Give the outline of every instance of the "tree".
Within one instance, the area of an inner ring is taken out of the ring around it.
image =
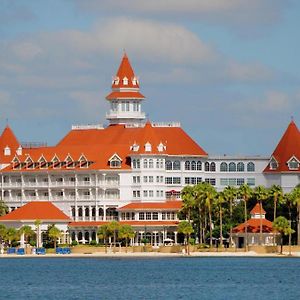
[[[0,224],[0,244],[2,244],[3,240],[5,240],[7,234],[7,230],[8,230],[6,226],[2,224]]]
[[[132,226],[125,224],[121,226],[120,227],[118,233],[119,238],[124,239],[125,239],[125,244],[126,250],[125,250],[127,254],[128,239],[130,239],[134,238],[135,234],[135,233]]]
[[[195,208],[199,209],[198,210],[198,218],[199,225],[198,229],[199,233],[199,243],[202,244],[203,242],[204,233],[203,232],[203,225],[202,227],[203,221],[203,210],[205,213],[205,203],[203,195],[203,184],[199,183],[200,184],[195,185],[193,191],[194,198],[195,202]]]
[[[109,231],[113,232],[113,236],[114,240],[113,239],[114,246],[113,251],[115,254],[116,250],[116,245],[117,235],[117,231],[118,231],[120,227],[120,223],[116,221],[113,221],[108,224]]]
[[[188,255],[190,254],[189,247],[189,240],[190,234],[194,232],[194,230],[191,224],[187,221],[181,221],[178,225],[178,232],[184,234],[185,238],[185,251]]]
[[[219,211],[220,227],[220,244],[222,248],[223,246],[223,217],[222,219],[223,213],[223,205],[225,202],[224,194],[223,192],[219,192],[217,195],[216,199],[216,203],[218,207]]]
[[[237,190],[236,188],[231,186],[227,186],[223,191],[224,193],[224,197],[227,202],[229,202],[230,218],[230,245],[232,245],[232,237],[233,219],[233,201],[236,199],[237,195]]]
[[[291,228],[291,210],[293,205],[293,201],[291,193],[285,193],[283,199],[284,204],[288,207],[288,212],[289,220],[288,220],[290,228]],[[291,255],[291,240],[292,230],[290,230],[289,233],[289,255]]]
[[[36,245],[38,249],[41,245],[39,244],[40,238],[40,225],[42,224],[41,220],[36,219],[34,223],[36,228]]]
[[[283,235],[287,235],[293,232],[288,221],[285,217],[281,216],[280,216],[276,218],[273,223],[273,228],[280,233],[281,237],[281,248],[280,252],[282,255],[283,247]]]
[[[206,207],[207,207],[209,216],[209,222],[210,240],[210,247],[212,247],[212,225],[213,227],[212,218],[212,210],[213,202],[215,199],[216,195],[216,191],[214,187],[207,183],[203,183],[203,195]]]
[[[32,237],[34,235],[34,231],[32,230],[31,226],[27,225],[22,226],[19,230],[19,234],[21,235],[25,235],[24,236],[25,243],[29,243],[30,237]]]
[[[239,187],[238,192],[239,197],[240,197],[243,199],[244,203],[244,213],[245,231],[245,251],[248,251],[248,232],[247,219],[248,214],[247,209],[247,203],[252,194],[252,189],[246,184],[244,184]]]
[[[291,194],[292,200],[295,206],[296,204],[297,208],[297,212],[298,214],[297,221],[297,244],[300,245],[300,187],[298,186],[296,186],[293,190]]]
[[[195,207],[195,203],[194,188],[193,186],[186,186],[182,189],[181,193],[182,203],[183,203],[182,210],[184,212],[187,214],[187,218],[190,224],[191,218],[191,212],[194,207]]]
[[[273,220],[277,219],[276,218],[276,215],[277,205],[279,201],[280,203],[283,199],[283,193],[282,188],[278,185],[272,185],[272,186],[269,191],[269,194],[273,200],[274,211],[273,216]]]
[[[56,249],[57,240],[62,236],[62,232],[54,225],[53,225],[48,228],[48,235],[50,239],[54,242],[54,249]]]
[[[12,243],[12,241],[18,240],[17,239],[19,238],[19,234],[17,230],[14,228],[8,228],[6,234],[5,239],[8,243],[10,247]]]
[[[2,216],[8,213],[9,210],[5,202],[1,199],[0,200],[0,216]]]
[[[103,239],[105,246],[105,253],[107,253],[107,239],[111,236],[112,232],[110,230],[108,226],[108,224],[103,224],[105,225],[100,226],[97,232],[98,237],[101,239]]]
[[[260,209],[260,233],[259,244],[262,245],[263,238],[262,225],[262,202],[266,200],[268,198],[268,194],[267,189],[263,186],[259,185],[261,186],[257,186],[254,191],[256,198],[259,203]]]

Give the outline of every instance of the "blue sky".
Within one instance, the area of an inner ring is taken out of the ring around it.
[[[3,129],[7,120],[21,141],[45,141],[51,145],[57,143],[69,130],[72,124],[105,123],[105,113],[108,108],[105,97],[110,91],[111,79],[116,72],[125,48],[141,84],[141,91],[147,98],[144,104],[144,110],[152,121],[180,121],[184,129],[210,154],[251,154],[270,155],[293,116],[296,123],[300,126],[299,32],[300,24],[300,2],[295,0],[209,0],[128,0],[120,1],[98,0],[83,1],[79,0],[0,0],[0,125]]]

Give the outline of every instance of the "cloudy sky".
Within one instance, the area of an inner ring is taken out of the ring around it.
[[[7,121],[21,141],[46,141],[50,145],[57,143],[73,124],[105,123],[105,113],[108,108],[105,97],[110,91],[112,77],[116,72],[125,49],[140,80],[142,92],[147,98],[144,104],[144,110],[151,121],[180,121],[184,129],[210,154],[251,154],[270,155],[290,121],[292,116],[300,128],[300,64],[299,54],[300,2],[296,0],[150,0],[88,0],[0,0],[0,126],[2,131]]]

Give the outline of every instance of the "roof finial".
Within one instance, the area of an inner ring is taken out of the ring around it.
[[[291,119],[291,121],[294,121],[294,116],[292,114]]]

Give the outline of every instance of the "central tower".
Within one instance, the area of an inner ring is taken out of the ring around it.
[[[125,52],[116,75],[113,79],[112,84],[112,91],[106,98],[110,103],[110,109],[106,116],[107,120],[109,120],[110,124],[137,124],[144,123],[145,119],[145,113],[141,111],[141,103],[145,98],[139,91],[139,83],[138,79],[135,75],[128,58]]]

